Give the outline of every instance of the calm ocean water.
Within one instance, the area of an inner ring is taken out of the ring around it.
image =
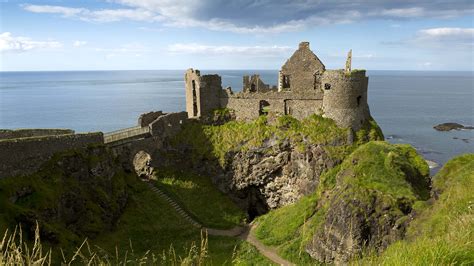
[[[83,71],[61,72],[0,72],[0,128],[70,128],[79,132],[96,131],[110,131],[135,125],[138,117],[142,113],[154,110],[161,110],[170,112],[185,110],[183,71]],[[457,154],[474,152],[474,130],[438,132],[431,128],[438,123],[449,122],[456,122],[467,125],[474,125],[474,72],[429,72],[407,71],[369,71],[369,102],[372,114],[382,128],[387,139],[394,143],[408,143],[414,146],[428,159],[443,163]],[[201,72],[206,73],[219,73],[223,79],[223,86],[229,85],[237,92],[241,87],[242,75],[247,74],[260,73],[265,83],[276,84],[278,71],[241,71],[217,70]]]

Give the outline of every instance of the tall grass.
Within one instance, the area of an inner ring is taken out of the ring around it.
[[[135,254],[131,243],[127,250],[121,252],[117,246],[114,254],[108,253],[99,247],[90,245],[86,238],[70,257],[67,257],[62,250],[60,250],[62,258],[61,264],[66,265],[78,264],[91,265],[119,265],[136,264],[140,265],[144,264],[181,266],[185,266],[189,265],[198,266],[207,264],[209,257],[207,232],[201,231],[201,240],[199,245],[193,242],[187,250],[185,257],[178,256],[173,246],[159,254],[155,254],[148,251],[141,255]],[[40,239],[40,230],[37,224],[35,231],[34,242],[30,243],[24,240],[21,226],[17,226],[13,232],[5,231],[2,241],[0,243],[0,265],[32,265],[36,266],[45,265],[53,265],[58,264],[52,260],[53,251],[49,248],[46,252]]]

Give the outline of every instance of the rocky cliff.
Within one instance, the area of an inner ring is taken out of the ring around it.
[[[40,226],[42,239],[52,243],[61,244],[70,246],[70,242],[80,242],[86,237],[93,238],[99,234],[113,229],[116,223],[128,201],[127,179],[137,177],[126,175],[104,146],[96,146],[57,154],[36,173],[28,176],[19,176],[0,180],[0,228],[6,228],[12,225],[21,224],[24,229],[28,229],[27,235],[33,235],[36,223]]]
[[[383,139],[381,132],[374,122],[368,123],[365,128],[357,132],[337,127],[332,120],[314,115],[306,119],[299,121],[288,116],[273,119],[263,116],[252,122],[244,122],[232,121],[226,123],[210,124],[204,124],[197,122],[187,125],[181,133],[166,145],[168,158],[167,162],[177,164],[181,167],[185,166],[211,177],[219,189],[230,196],[242,207],[246,209],[251,219],[270,210],[296,202],[303,196],[312,193],[318,185],[320,175],[325,171],[341,163],[343,158],[361,143],[371,140]]]

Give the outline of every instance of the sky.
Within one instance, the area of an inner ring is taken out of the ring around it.
[[[186,69],[190,67],[201,69],[278,69],[293,52],[301,41],[309,41],[311,47],[328,69],[343,68],[348,50],[353,49],[353,68],[376,70],[474,70],[474,0],[403,0],[397,1],[375,0],[181,0],[26,0],[0,0],[0,71],[87,70]]]

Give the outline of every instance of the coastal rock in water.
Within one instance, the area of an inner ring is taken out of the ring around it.
[[[472,126],[465,126],[461,124],[457,123],[453,123],[451,122],[449,123],[445,123],[439,124],[433,127],[435,129],[439,131],[449,131],[455,129],[453,130],[468,129],[474,129],[474,127]]]

